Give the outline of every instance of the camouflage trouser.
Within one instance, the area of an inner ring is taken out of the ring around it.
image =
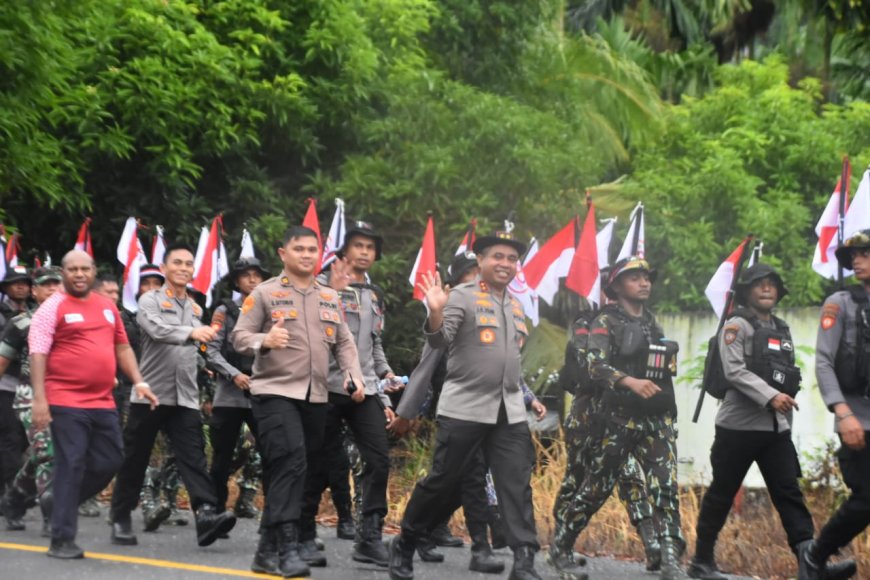
[[[174,453],[166,435],[160,431],[154,447],[154,451],[163,450],[163,462],[159,465],[148,466],[140,495],[140,502],[143,513],[155,509],[160,501],[161,490],[169,506],[175,508],[177,496],[181,483]],[[154,463],[156,453],[152,452],[151,462]]]
[[[342,422],[342,436],[345,452],[349,461],[351,476],[353,484],[353,495],[352,500],[354,517],[357,522],[362,522],[362,474],[364,470],[364,462],[355,441],[352,431],[349,427],[346,422]]]
[[[577,537],[587,525],[592,516],[597,512],[610,496],[631,455],[636,458],[645,477],[650,500],[653,508],[655,528],[658,537],[674,537],[685,545],[680,526],[679,499],[677,481],[677,468],[676,429],[671,417],[643,419],[634,423],[631,428],[608,419],[600,437],[590,438],[591,442],[582,455],[585,459],[583,463],[584,476],[573,494],[568,494],[564,485],[554,508],[555,519],[554,542],[557,548],[566,551],[572,549]]]
[[[585,478],[587,468],[592,458],[588,456],[594,448],[595,435],[592,430],[590,400],[586,397],[575,397],[571,410],[565,420],[564,431],[567,458],[565,475],[560,492],[554,507],[554,514],[558,520],[568,515],[563,511],[578,493]],[[634,455],[630,453],[618,477],[616,485],[619,498],[626,510],[632,525],[636,527],[641,520],[653,518],[653,509],[650,503],[644,475]]]
[[[54,464],[54,452],[50,429],[36,430],[32,424],[32,412],[30,407],[18,409],[19,417],[27,433],[29,445],[24,463],[16,475],[11,485],[25,499],[25,503],[29,505],[51,488]]]
[[[243,429],[241,430],[231,466],[231,473],[240,472],[235,480],[239,490],[251,490],[255,492],[258,488],[259,481],[262,475],[262,466],[260,454],[256,451],[256,443],[253,435],[248,428],[246,424],[243,424]]]

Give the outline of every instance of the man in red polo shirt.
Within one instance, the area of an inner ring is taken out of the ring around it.
[[[117,365],[133,382],[139,398],[147,398],[153,407],[157,405],[157,399],[142,378],[116,306],[108,299],[91,291],[96,272],[93,259],[85,252],[73,250],[62,259],[63,292],[57,293],[43,303],[34,315],[29,336],[33,393],[33,423],[36,430],[50,425],[55,448],[54,499],[51,520],[52,536],[48,556],[67,559],[83,558],[83,552],[75,543],[78,504],[104,488],[118,470],[123,459],[123,450],[116,406],[112,393]]]

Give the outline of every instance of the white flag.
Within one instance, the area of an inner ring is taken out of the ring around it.
[[[643,204],[639,202],[634,209],[631,214],[629,230],[616,260],[617,261],[634,256],[644,258],[645,254],[645,238],[644,215],[644,208]],[[637,238],[637,245],[635,249],[634,245],[635,238]]]
[[[152,247],[152,256],[151,263],[157,265],[161,264],[164,259],[165,251],[166,247],[164,239],[164,228],[158,224],[155,228],[156,232]]]
[[[845,215],[843,239],[845,240],[861,230],[870,229],[870,168],[863,175],[863,176],[853,199]]]
[[[255,258],[254,246],[251,235],[247,229],[243,229],[241,241],[241,245],[240,258]]]

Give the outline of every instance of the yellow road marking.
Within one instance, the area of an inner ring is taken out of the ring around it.
[[[228,575],[239,577],[256,578],[275,578],[275,576],[242,570],[176,562],[172,561],[94,552],[85,552],[85,557],[91,559],[141,565],[206,573]],[[48,547],[13,543],[0,542],[0,549],[14,550],[32,552],[46,552]]]

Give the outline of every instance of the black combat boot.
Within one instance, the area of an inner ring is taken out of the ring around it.
[[[285,523],[277,526],[278,568],[280,574],[284,577],[305,577],[310,576],[310,570],[307,564],[302,559],[299,552],[298,531],[296,524],[292,523]]]
[[[844,580],[852,577],[857,571],[857,566],[854,560],[850,559],[835,563],[827,563],[827,558],[821,558],[816,555],[814,542],[810,539],[798,544],[796,548],[799,568],[798,580]]]
[[[413,580],[413,558],[416,546],[416,541],[401,534],[392,539],[389,549],[389,575],[391,580]]]
[[[656,534],[653,520],[649,518],[640,521],[637,526],[638,533],[641,538],[644,547],[646,559],[646,571],[659,571],[661,568],[661,548]]]
[[[449,529],[447,522],[443,522],[437,526],[432,531],[431,536],[436,545],[442,547],[464,547],[464,541],[460,538],[453,536]]]
[[[373,563],[379,566],[385,567],[389,566],[390,558],[389,553],[382,541],[382,536],[383,518],[378,514],[374,513],[363,517],[362,526],[360,533],[361,539],[355,543],[353,552],[352,559],[360,562]]]
[[[14,486],[10,486],[0,501],[0,509],[6,521],[6,530],[11,531],[21,531],[25,530],[25,525],[23,519],[26,512],[24,505],[25,499]]]
[[[351,507],[349,503],[340,502],[336,502],[335,505],[338,518],[338,522],[336,530],[337,538],[347,540],[352,540],[356,539],[356,529],[351,511]]]
[[[542,580],[534,567],[535,548],[527,545],[523,545],[514,550],[514,565],[507,580]],[[587,580],[585,578],[576,580]]]
[[[503,572],[504,568],[504,562],[496,558],[493,553],[487,537],[487,528],[485,523],[467,520],[467,525],[472,541],[471,553],[472,555],[469,565],[469,570],[484,573],[499,574]]]
[[[78,506],[78,515],[84,517],[100,517],[100,505],[95,495],[92,497],[87,499]]]
[[[140,494],[140,502],[144,523],[144,530],[147,532],[154,532],[170,517],[171,513],[170,507],[162,502],[159,491],[159,486],[155,483],[154,476],[156,469],[149,468],[152,472],[149,473],[144,482]]]
[[[668,536],[664,536],[660,538],[661,554],[661,567],[660,580],[680,580],[686,577],[680,565],[680,557],[684,549],[684,545],[681,540]]]
[[[53,539],[47,552],[47,556],[60,559],[80,559],[84,557],[84,553],[82,549],[75,544],[74,540],[70,539]]]
[[[239,486],[239,494],[233,511],[238,518],[255,519],[260,517],[260,510],[256,507],[254,501],[256,496],[257,488],[243,487]]]
[[[700,580],[727,580],[727,576],[721,573],[713,559],[708,560],[699,558],[697,554],[689,565],[688,572],[688,577]]]
[[[566,549],[561,549],[554,543],[552,543],[547,553],[547,561],[556,571],[562,580],[588,580],[588,574],[585,567],[586,562],[585,558],[580,561],[575,560],[573,551],[570,547]]]
[[[129,512],[124,514],[112,513],[112,522],[111,543],[118,545],[137,545],[138,541],[132,530],[132,524]]]
[[[261,527],[260,532],[260,538],[255,556],[251,566],[251,570],[258,573],[280,575],[278,543],[278,531],[273,527]]]
[[[53,505],[53,495],[51,491],[45,491],[39,499],[40,510],[43,518],[43,524],[41,532],[41,537],[50,538],[51,536],[51,517]]]
[[[445,558],[443,554],[437,551],[437,546],[431,538],[428,535],[419,539],[416,547],[417,553],[422,561],[432,563],[438,563],[443,562]]]
[[[327,563],[326,555],[322,554],[317,542],[316,529],[316,524],[313,518],[304,518],[300,520],[298,528],[298,549],[300,558],[310,567],[325,567]]]
[[[236,516],[231,512],[218,513],[214,505],[208,504],[202,504],[197,509],[195,514],[197,537],[198,545],[203,547],[210,545],[216,541],[221,535],[226,534],[233,528],[236,522]]]

